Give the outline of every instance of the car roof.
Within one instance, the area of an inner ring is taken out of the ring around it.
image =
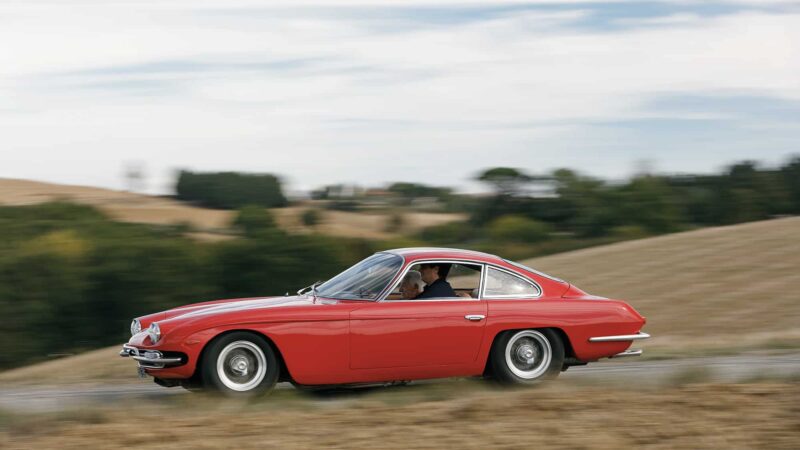
[[[386,250],[382,253],[390,253],[398,255],[402,257],[407,261],[413,261],[423,259],[437,259],[456,260],[460,259],[492,263],[502,266],[508,269],[512,268],[516,272],[522,271],[529,272],[562,284],[568,284],[566,281],[513,261],[507,260],[496,255],[477,251],[460,249],[435,247],[411,247]]]
[[[407,259],[441,258],[450,259],[473,259],[493,261],[498,262],[503,259],[495,255],[477,251],[460,249],[435,247],[411,247],[409,248],[402,248],[387,250],[385,252],[399,255]]]

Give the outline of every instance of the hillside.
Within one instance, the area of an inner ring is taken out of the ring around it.
[[[642,344],[647,349],[646,354],[693,354],[705,352],[733,352],[756,348],[800,347],[800,224],[800,217],[707,229],[603,246],[524,261],[528,265],[563,278],[593,294],[627,300],[649,320],[646,329],[655,338]],[[79,382],[94,378],[135,380],[133,363],[116,357],[118,347],[111,347],[72,357],[0,373],[0,382],[33,383],[47,381],[56,372],[60,381]]]
[[[231,211],[196,207],[172,199],[93,187],[65,185],[26,180],[0,178],[0,205],[25,205],[57,200],[65,200],[95,206],[116,220],[131,222],[163,225],[176,224],[190,224],[195,231],[190,236],[203,240],[216,240],[229,238],[225,233],[235,213]],[[321,210],[321,222],[313,231],[335,236],[375,239],[391,239],[399,234],[385,231],[390,217],[386,214]],[[463,214],[407,212],[403,214],[404,223],[400,233],[410,233],[426,227],[464,219]],[[285,229],[297,232],[310,231],[301,225],[300,216],[308,207],[319,207],[311,202],[303,205],[271,210],[278,224]]]
[[[645,343],[645,347],[691,351],[706,348],[741,350],[751,347],[772,347],[797,346],[800,341],[800,217],[787,218],[693,231],[581,250],[528,260],[526,264],[569,281],[592,294],[626,300],[648,319],[646,330],[655,337]]]

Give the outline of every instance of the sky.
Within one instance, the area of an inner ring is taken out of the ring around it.
[[[624,179],[644,167],[663,173],[709,173],[746,158],[777,166],[800,151],[800,1],[607,1],[293,0],[3,0],[0,4],[0,176],[125,189],[124,167],[137,163],[145,168],[147,192],[170,193],[176,170],[265,172],[279,174],[292,192],[340,182],[374,186],[396,181],[420,182],[472,191],[480,188],[474,178],[483,168],[515,166],[535,175],[565,166],[596,177]]]

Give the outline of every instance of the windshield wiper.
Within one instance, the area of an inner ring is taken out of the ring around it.
[[[315,300],[317,297],[317,286],[318,286],[324,282],[321,280],[319,280],[317,281],[311,285],[300,289],[297,292],[298,295],[304,295],[310,291]]]
[[[318,281],[311,285],[311,291],[314,301],[318,300],[317,299],[317,292],[316,288],[320,283],[321,285],[321,281]]]

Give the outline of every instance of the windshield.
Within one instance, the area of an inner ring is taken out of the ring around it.
[[[316,288],[319,297],[349,299],[362,299],[375,300],[389,283],[402,266],[403,260],[400,256],[388,253],[378,253],[365,259]]]

